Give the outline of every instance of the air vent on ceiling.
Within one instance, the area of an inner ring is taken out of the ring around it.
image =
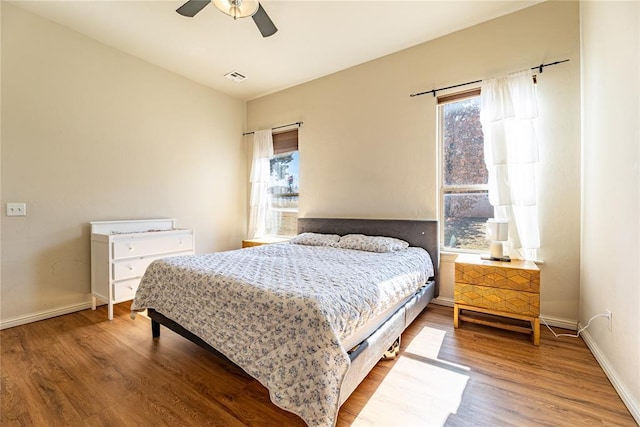
[[[226,74],[224,76],[232,80],[237,83],[241,82],[247,78],[247,77],[236,71],[233,71]]]

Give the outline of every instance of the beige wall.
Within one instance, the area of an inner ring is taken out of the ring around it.
[[[257,129],[299,120],[305,121],[300,130],[301,194],[299,215],[379,218],[436,218],[438,213],[436,122],[436,101],[432,95],[410,98],[408,94],[468,81],[501,75],[546,62],[567,59],[571,62],[549,68],[539,77],[538,92],[540,108],[539,131],[541,158],[538,179],[542,247],[538,255],[546,262],[542,268],[542,313],[557,323],[575,326],[578,316],[579,270],[580,175],[579,10],[577,2],[546,2],[541,4],[338,73],[249,102],[247,108],[248,128]],[[453,296],[451,257],[443,256],[441,298],[450,302]]]
[[[246,163],[241,134],[244,127],[245,104],[106,46],[2,1],[2,232],[1,319],[4,324],[86,306],[90,300],[89,221],[165,217],[177,218],[178,226],[196,229],[196,252],[238,248],[245,233]],[[26,202],[28,215],[24,217],[5,217],[6,202]]]
[[[580,301],[580,320],[583,325],[594,315],[609,309],[612,313],[612,329],[608,329],[606,321],[596,320],[585,334],[585,339],[636,419],[640,424],[640,245],[640,2],[604,2],[588,1],[581,4],[582,44],[583,171],[582,182],[582,246]]]

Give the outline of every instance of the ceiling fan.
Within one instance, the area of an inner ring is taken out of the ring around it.
[[[277,29],[260,3],[256,0],[213,0],[213,5],[222,12],[236,19],[251,16],[263,37],[268,37],[277,32]],[[193,17],[212,1],[212,0],[189,0],[175,11],[186,17]]]

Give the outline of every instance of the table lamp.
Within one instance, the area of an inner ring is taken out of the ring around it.
[[[486,222],[486,239],[491,242],[490,251],[490,255],[487,259],[502,261],[510,261],[509,257],[504,255],[503,246],[502,242],[507,241],[508,239],[508,226],[509,224],[507,220],[491,218]]]

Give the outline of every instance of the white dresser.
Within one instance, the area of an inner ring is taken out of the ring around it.
[[[148,265],[154,260],[169,256],[194,254],[194,234],[192,229],[175,229],[175,219],[151,219],[147,220],[113,221],[99,221],[91,222],[91,277],[92,307],[95,311],[97,299],[108,303],[108,319],[113,320],[113,304],[133,299],[140,281]]]

